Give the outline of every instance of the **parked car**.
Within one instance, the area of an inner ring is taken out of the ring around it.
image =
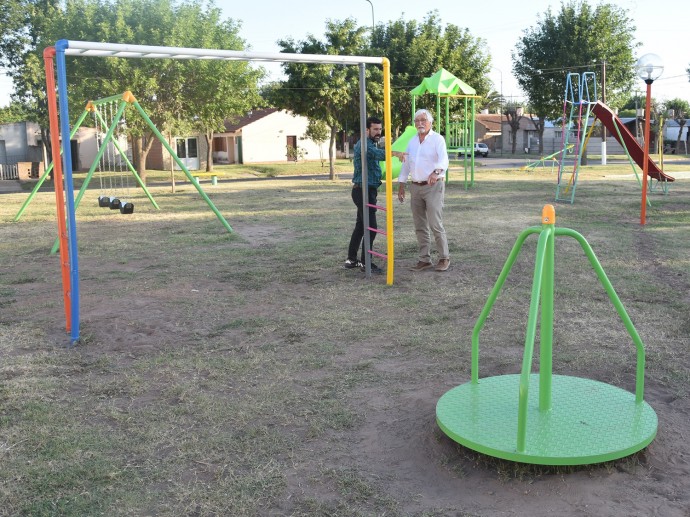
[[[488,157],[489,151],[489,149],[487,145],[483,143],[475,143],[474,148],[474,152],[475,156],[479,156],[480,155],[485,158]]]
[[[488,157],[489,149],[487,145],[483,143],[475,143],[473,147],[473,152],[475,156]],[[458,159],[465,154],[469,154],[469,152],[462,150],[464,149],[459,149],[458,154]]]

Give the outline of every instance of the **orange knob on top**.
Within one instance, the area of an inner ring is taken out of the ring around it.
[[[542,224],[546,224],[555,225],[555,210],[554,206],[549,204],[544,206],[542,212]]]

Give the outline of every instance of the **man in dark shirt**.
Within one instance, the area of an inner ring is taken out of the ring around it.
[[[351,197],[357,208],[356,224],[351,236],[348,251],[348,257],[344,264],[347,269],[359,268],[364,270],[365,258],[365,244],[363,240],[364,235],[362,177],[361,140],[354,145],[354,171]],[[376,206],[378,188],[381,184],[382,171],[379,162],[385,160],[385,151],[375,146],[380,138],[382,130],[382,121],[374,116],[366,119],[367,155],[368,203]],[[376,208],[369,206],[369,226],[377,229]],[[369,230],[370,248],[372,250],[376,232]],[[371,267],[372,273],[380,274],[382,270],[372,262]],[[361,259],[356,258],[361,244]]]

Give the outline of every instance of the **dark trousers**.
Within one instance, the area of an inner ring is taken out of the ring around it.
[[[358,249],[361,244],[361,262],[365,264],[365,248],[363,239],[364,233],[363,208],[363,194],[361,186],[355,185],[352,190],[352,199],[357,207],[357,213],[356,224],[352,234],[348,250],[348,258],[356,261]],[[377,208],[369,207],[369,227],[378,229],[376,217]],[[370,186],[368,190],[368,204],[376,205],[378,189]],[[373,243],[377,232],[369,231],[370,249],[373,249]]]

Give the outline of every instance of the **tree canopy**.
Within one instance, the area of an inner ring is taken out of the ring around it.
[[[275,104],[289,109],[298,114],[326,123],[330,129],[329,161],[331,179],[335,179],[335,139],[343,121],[359,119],[359,70],[357,66],[328,64],[287,62],[282,65],[287,79],[275,84],[267,92],[269,99]],[[278,42],[282,52],[302,54],[364,55],[366,49],[365,28],[358,27],[352,18],[342,21],[327,21],[325,39],[321,41],[311,35],[306,40],[297,42],[290,38]],[[373,105],[372,94],[381,99],[381,81],[372,81],[367,83],[367,106]],[[367,77],[371,78],[373,67],[368,66],[365,73]]]
[[[67,2],[44,0],[20,0],[5,23],[6,32],[0,47],[0,63],[8,69],[15,85],[15,98],[33,109],[34,120],[47,128],[47,115],[45,107],[45,81],[42,56],[43,49],[62,39],[169,46],[180,46],[244,50],[246,44],[239,36],[240,23],[230,20],[223,20],[219,9],[201,0],[192,0],[181,3],[174,0],[71,0]],[[139,59],[83,57],[69,61],[67,81],[70,92],[70,112],[74,118],[81,113],[87,102],[131,90],[159,130],[167,131],[184,124],[192,125],[208,134],[221,129],[223,119],[241,115],[259,102],[257,83],[260,73],[245,62],[180,61],[165,59]],[[128,130],[132,136],[151,136],[143,122],[134,117],[128,117]],[[140,138],[135,138],[135,160],[138,169],[143,173],[147,149],[142,147]],[[148,146],[154,138],[146,138]]]
[[[475,89],[478,95],[485,95],[489,93],[490,83],[487,77],[491,60],[484,39],[473,37],[469,31],[452,24],[443,27],[439,11],[431,11],[421,23],[414,20],[406,21],[403,18],[376,26],[371,41],[371,52],[376,55],[386,56],[391,61],[391,86],[392,124],[395,131],[399,131],[406,126],[411,124],[411,100],[410,91],[420,84],[424,78],[431,76],[442,67]]]
[[[555,15],[549,7],[535,27],[526,29],[513,52],[513,71],[520,86],[528,96],[530,106],[541,120],[560,118],[562,111],[567,73],[591,71],[597,72],[598,82],[601,89],[601,72],[606,66],[606,103],[617,107],[626,97],[634,82],[634,50],[637,46],[634,37],[635,26],[628,16],[627,11],[612,4],[600,4],[593,8],[586,0],[572,0],[562,3],[559,12]]]

